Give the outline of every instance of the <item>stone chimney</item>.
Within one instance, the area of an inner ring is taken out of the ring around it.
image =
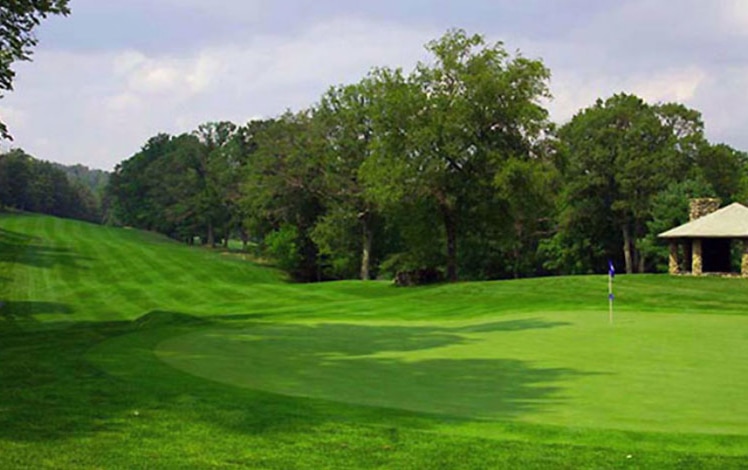
[[[698,198],[690,200],[690,205],[689,220],[692,221],[714,212],[720,208],[721,200],[717,198]]]

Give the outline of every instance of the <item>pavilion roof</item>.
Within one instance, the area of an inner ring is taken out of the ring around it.
[[[748,238],[748,208],[739,203],[734,203],[712,213],[657,235],[662,238]]]

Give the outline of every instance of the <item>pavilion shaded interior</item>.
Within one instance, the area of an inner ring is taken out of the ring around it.
[[[719,238],[702,239],[702,272],[707,273],[728,273],[732,272],[731,252],[731,240]]]
[[[670,269],[671,274],[681,273],[700,274],[741,274],[739,263],[737,269],[734,258],[734,247],[742,248],[746,246],[743,240],[739,240],[727,238],[703,238],[701,239],[687,239],[671,240]],[[694,254],[700,260],[694,265]]]

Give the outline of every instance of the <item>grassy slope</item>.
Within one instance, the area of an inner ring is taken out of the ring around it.
[[[354,356],[370,366],[416,354],[432,354],[445,336],[482,334],[463,328],[493,323],[506,314],[506,320],[548,322],[547,311],[572,319],[605,311],[604,278],[590,277],[487,283],[400,290],[381,283],[364,284],[351,282],[312,286],[285,284],[277,273],[226,256],[188,248],[142,232],[105,228],[40,216],[0,216],[0,331],[0,467],[202,467],[335,468],[482,468],[499,466],[588,468],[742,466],[748,445],[742,436],[631,432],[548,425],[512,420],[499,409],[498,421],[473,421],[469,416],[486,407],[466,402],[470,412],[448,416],[418,412],[439,410],[406,405],[411,411],[334,402],[335,380],[324,380],[317,399],[273,394],[287,389],[260,391],[205,380],[166,365],[156,357],[184,340],[206,341],[209,332],[246,334],[248,328],[259,328],[269,340],[261,360],[273,353],[281,366],[295,357],[281,357],[288,350],[304,361],[321,351],[297,346],[313,340],[323,344],[322,351]],[[681,360],[683,386],[703,387],[703,377],[687,378],[688,368],[699,362],[699,353],[717,361],[740,343],[744,310],[748,297],[745,280],[624,277],[617,279],[620,328],[654,328],[662,332],[662,340],[692,343],[699,338],[677,339],[707,321],[717,322],[721,336],[710,340],[713,346]],[[585,350],[578,336],[542,337],[546,329],[524,328],[505,345],[522,353],[539,350],[536,361],[554,361],[543,354],[560,347],[580,365],[589,361],[597,368],[604,360],[598,357],[578,358]],[[212,352],[218,347],[235,348],[236,343],[218,341],[209,348],[180,345],[178,351]],[[292,328],[297,338],[268,333],[268,328]],[[639,344],[646,354],[666,354],[658,345]],[[452,369],[438,366],[433,375],[460,372],[459,360]],[[348,385],[368,379],[347,369]],[[619,358],[636,372],[643,359]],[[636,323],[636,317],[656,314],[656,323]],[[600,350],[610,337],[587,337]],[[351,329],[343,345],[335,324]],[[716,366],[720,380],[730,380],[725,365]],[[732,375],[740,386],[747,376],[742,368]],[[411,333],[427,327],[439,330],[423,337]],[[680,325],[675,333],[667,333],[670,316]],[[453,383],[441,393],[457,395],[461,388]],[[733,419],[730,425],[742,434],[743,421]],[[684,421],[693,424],[704,418],[697,413]],[[390,377],[392,369],[384,366],[379,377]],[[330,372],[311,369],[310,374],[323,377]],[[387,342],[415,341],[412,347]],[[515,405],[517,416],[531,415]],[[701,408],[695,402],[684,413]]]

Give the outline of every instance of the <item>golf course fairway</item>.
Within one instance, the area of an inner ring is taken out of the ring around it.
[[[465,469],[482,468],[745,468],[748,459],[748,280],[658,275],[616,276],[614,322],[608,319],[607,276],[599,275],[448,284],[415,288],[396,288],[388,281],[293,284],[273,268],[252,263],[245,254],[185,246],[151,233],[26,214],[0,214],[0,468],[269,468],[274,469],[325,468]]]

